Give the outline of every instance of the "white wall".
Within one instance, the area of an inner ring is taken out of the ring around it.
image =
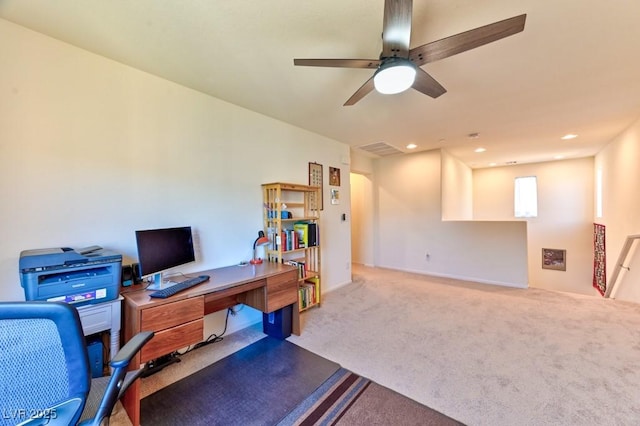
[[[537,176],[538,192],[538,217],[528,219],[528,257],[530,286],[559,291],[565,291],[592,295],[597,293],[592,286],[593,262],[593,244],[594,166],[593,157],[581,159],[480,169],[473,170],[473,215],[475,220],[514,220],[514,178],[521,176]],[[567,249],[566,271],[541,269],[541,248]]]
[[[472,170],[461,161],[444,150],[441,150],[442,167],[441,171],[442,193],[442,220],[471,220],[473,217],[473,185]]]
[[[607,269],[608,283],[623,245],[627,236],[640,234],[640,197],[638,197],[638,184],[640,178],[640,121],[640,119],[596,155],[595,168],[602,170],[603,180],[603,216],[593,220],[606,226],[606,243]],[[630,271],[623,269],[622,274],[612,293],[612,297],[623,300],[640,302],[640,256],[638,248],[639,242],[635,241],[632,251],[624,264]]]
[[[374,187],[377,216],[374,224],[377,234],[375,261],[377,266],[488,283],[520,287],[527,287],[527,262],[526,223],[514,221],[502,222],[495,221],[487,222],[466,221],[442,222],[441,173],[442,158],[439,150],[406,155],[381,158],[375,161]]]
[[[373,158],[370,154],[366,154],[362,151],[351,149],[350,152],[350,164],[352,172],[367,175],[373,174],[374,170],[374,160],[378,157]]]
[[[19,284],[18,260],[21,250],[65,246],[77,248],[95,244],[121,252],[129,263],[136,258],[134,230],[147,228],[192,225],[197,237],[197,262],[179,270],[188,272],[229,265],[251,258],[251,244],[262,227],[262,183],[280,181],[308,184],[308,161],[324,164],[324,207],[321,226],[323,287],[326,291],[350,281],[350,270],[344,266],[350,261],[349,224],[340,220],[341,213],[350,213],[349,168],[342,163],[350,157],[348,146],[225,102],[0,20],[0,225],[3,231],[0,246],[0,300],[24,300],[23,291]],[[342,168],[341,205],[329,204],[328,166]],[[236,316],[230,323],[230,331],[260,318],[256,313]]]

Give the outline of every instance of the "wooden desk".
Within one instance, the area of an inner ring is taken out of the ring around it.
[[[190,277],[205,274],[210,275],[210,280],[165,299],[156,299],[149,296],[151,292],[143,290],[124,292],[124,317],[123,326],[125,343],[140,331],[154,331],[155,335],[132,360],[130,369],[137,369],[141,365],[151,360],[204,340],[204,316],[238,304],[245,304],[265,313],[269,313],[292,304],[292,333],[300,334],[297,269],[293,266],[267,262],[259,265],[233,266],[188,274]],[[123,398],[123,404],[134,426],[140,425],[140,382],[138,379],[129,389]]]

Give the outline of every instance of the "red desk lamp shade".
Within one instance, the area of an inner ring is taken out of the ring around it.
[[[256,248],[259,246],[263,246],[269,244],[269,240],[265,235],[263,231],[259,231],[258,233],[258,237],[255,241],[253,245],[253,259],[249,260],[251,264],[260,264],[264,261],[260,258],[257,258],[256,253]]]

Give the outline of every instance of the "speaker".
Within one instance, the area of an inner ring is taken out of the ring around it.
[[[131,286],[133,283],[133,270],[131,265],[123,265],[121,269],[121,283],[123,287]]]
[[[138,284],[142,283],[142,278],[140,274],[140,267],[139,263],[134,263],[132,266],[132,270],[133,280],[134,284]]]

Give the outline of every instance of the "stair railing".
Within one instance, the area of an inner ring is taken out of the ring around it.
[[[617,281],[621,271],[623,268],[629,271],[629,267],[623,266],[626,259],[634,241],[640,238],[640,234],[636,234],[634,235],[628,235],[622,248],[619,256],[615,266],[613,272],[610,282],[605,291],[604,297],[608,298],[610,295]]]

